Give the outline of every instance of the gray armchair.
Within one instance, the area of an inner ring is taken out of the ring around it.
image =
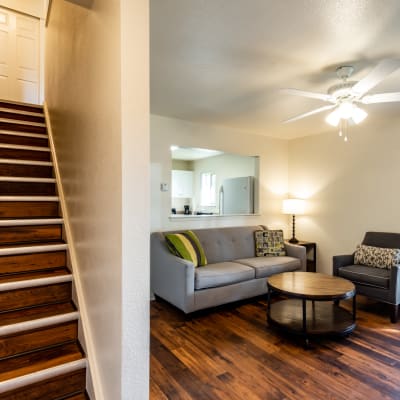
[[[351,281],[355,284],[357,293],[364,295],[372,299],[389,304],[391,308],[390,313],[390,318],[392,323],[397,323],[400,300],[400,266],[395,266],[390,269],[376,268],[368,266],[354,264],[354,253],[351,255],[343,255],[333,256],[333,275],[342,277]],[[370,232],[366,232],[362,244],[370,246],[389,248],[400,248],[400,233]]]

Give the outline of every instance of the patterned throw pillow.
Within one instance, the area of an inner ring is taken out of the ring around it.
[[[195,234],[191,231],[184,231],[186,232],[171,234],[166,234],[165,236],[168,248],[175,255],[179,257],[192,262],[195,267],[207,265],[207,260],[203,249],[199,240]]]
[[[358,245],[354,255],[354,263],[364,265],[370,266],[378,268],[390,269],[392,266],[400,264],[400,249],[384,248],[370,246],[364,245]]]
[[[256,257],[267,256],[285,256],[286,254],[282,230],[259,230],[255,232]]]

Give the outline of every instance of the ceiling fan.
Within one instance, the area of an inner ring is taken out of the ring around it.
[[[357,124],[363,121],[367,117],[368,113],[357,105],[359,104],[368,105],[368,104],[392,102],[400,102],[400,92],[396,92],[372,94],[366,94],[382,81],[390,74],[400,67],[400,60],[394,59],[385,59],[377,64],[373,70],[365,77],[359,81],[350,81],[348,80],[354,71],[354,67],[350,66],[341,66],[336,69],[336,75],[343,81],[330,87],[326,94],[300,90],[296,89],[282,89],[283,92],[288,94],[318,99],[331,104],[329,104],[296,116],[284,121],[284,123],[293,122],[312,115],[328,110],[332,110],[325,119],[326,122],[333,126],[352,124]]]

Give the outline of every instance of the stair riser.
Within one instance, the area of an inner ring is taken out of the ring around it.
[[[79,393],[81,394],[74,395],[70,397],[63,399],[64,400],[90,400],[88,396],[87,397],[86,393]]]
[[[0,257],[0,274],[9,273],[14,273],[30,271],[43,270],[66,266],[66,251],[56,251],[54,252],[48,252],[32,254],[14,255]]]
[[[0,148],[0,158],[12,159],[21,160],[46,161],[50,161],[50,152],[46,151],[23,150],[17,149],[4,148]]]
[[[0,244],[15,244],[44,241],[46,242],[58,240],[62,239],[62,225],[34,225],[30,226],[20,226],[0,227]]]
[[[47,195],[54,196],[56,193],[56,188],[55,183],[29,182],[16,182],[0,181],[0,191],[1,195],[6,196],[16,195],[19,196],[28,196]]]
[[[86,369],[82,369],[76,371],[30,385],[23,388],[7,392],[0,395],[1,400],[46,400],[63,399],[67,396],[76,393],[83,393],[85,390]]]
[[[43,108],[41,107],[33,107],[28,105],[22,104],[17,104],[9,103],[5,101],[0,101],[0,108],[7,108],[11,110],[27,111],[30,112],[39,113],[37,112],[43,113]]]
[[[18,131],[21,132],[47,134],[46,127],[44,126],[27,125],[16,122],[8,122],[0,121],[0,130]]]
[[[0,118],[17,120],[24,121],[39,123],[44,123],[45,121],[44,116],[29,115],[16,113],[11,110],[7,111],[0,111]]]
[[[13,135],[3,134],[0,133],[0,143],[7,144],[12,144],[28,146],[47,147],[48,147],[48,140],[44,138],[39,138]]]
[[[47,304],[70,301],[71,299],[71,290],[72,286],[70,282],[56,284],[37,287],[33,287],[8,291],[0,292],[0,312],[19,309],[26,307],[32,307]]]
[[[0,338],[0,359],[18,355],[23,353],[48,347],[59,344],[71,342],[75,341],[77,338],[77,330],[78,328],[77,321],[72,321],[70,322],[44,328],[29,331],[7,336]]]
[[[5,164],[0,163],[0,176],[25,177],[52,178],[52,167],[50,166],[26,165],[16,164]]]
[[[60,215],[58,202],[3,202],[0,201],[0,218],[4,219],[9,218],[37,218],[57,217]]]

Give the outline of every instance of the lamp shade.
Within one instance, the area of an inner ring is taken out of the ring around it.
[[[301,215],[304,214],[305,210],[305,201],[302,199],[284,199],[283,201],[282,212],[285,214]]]

